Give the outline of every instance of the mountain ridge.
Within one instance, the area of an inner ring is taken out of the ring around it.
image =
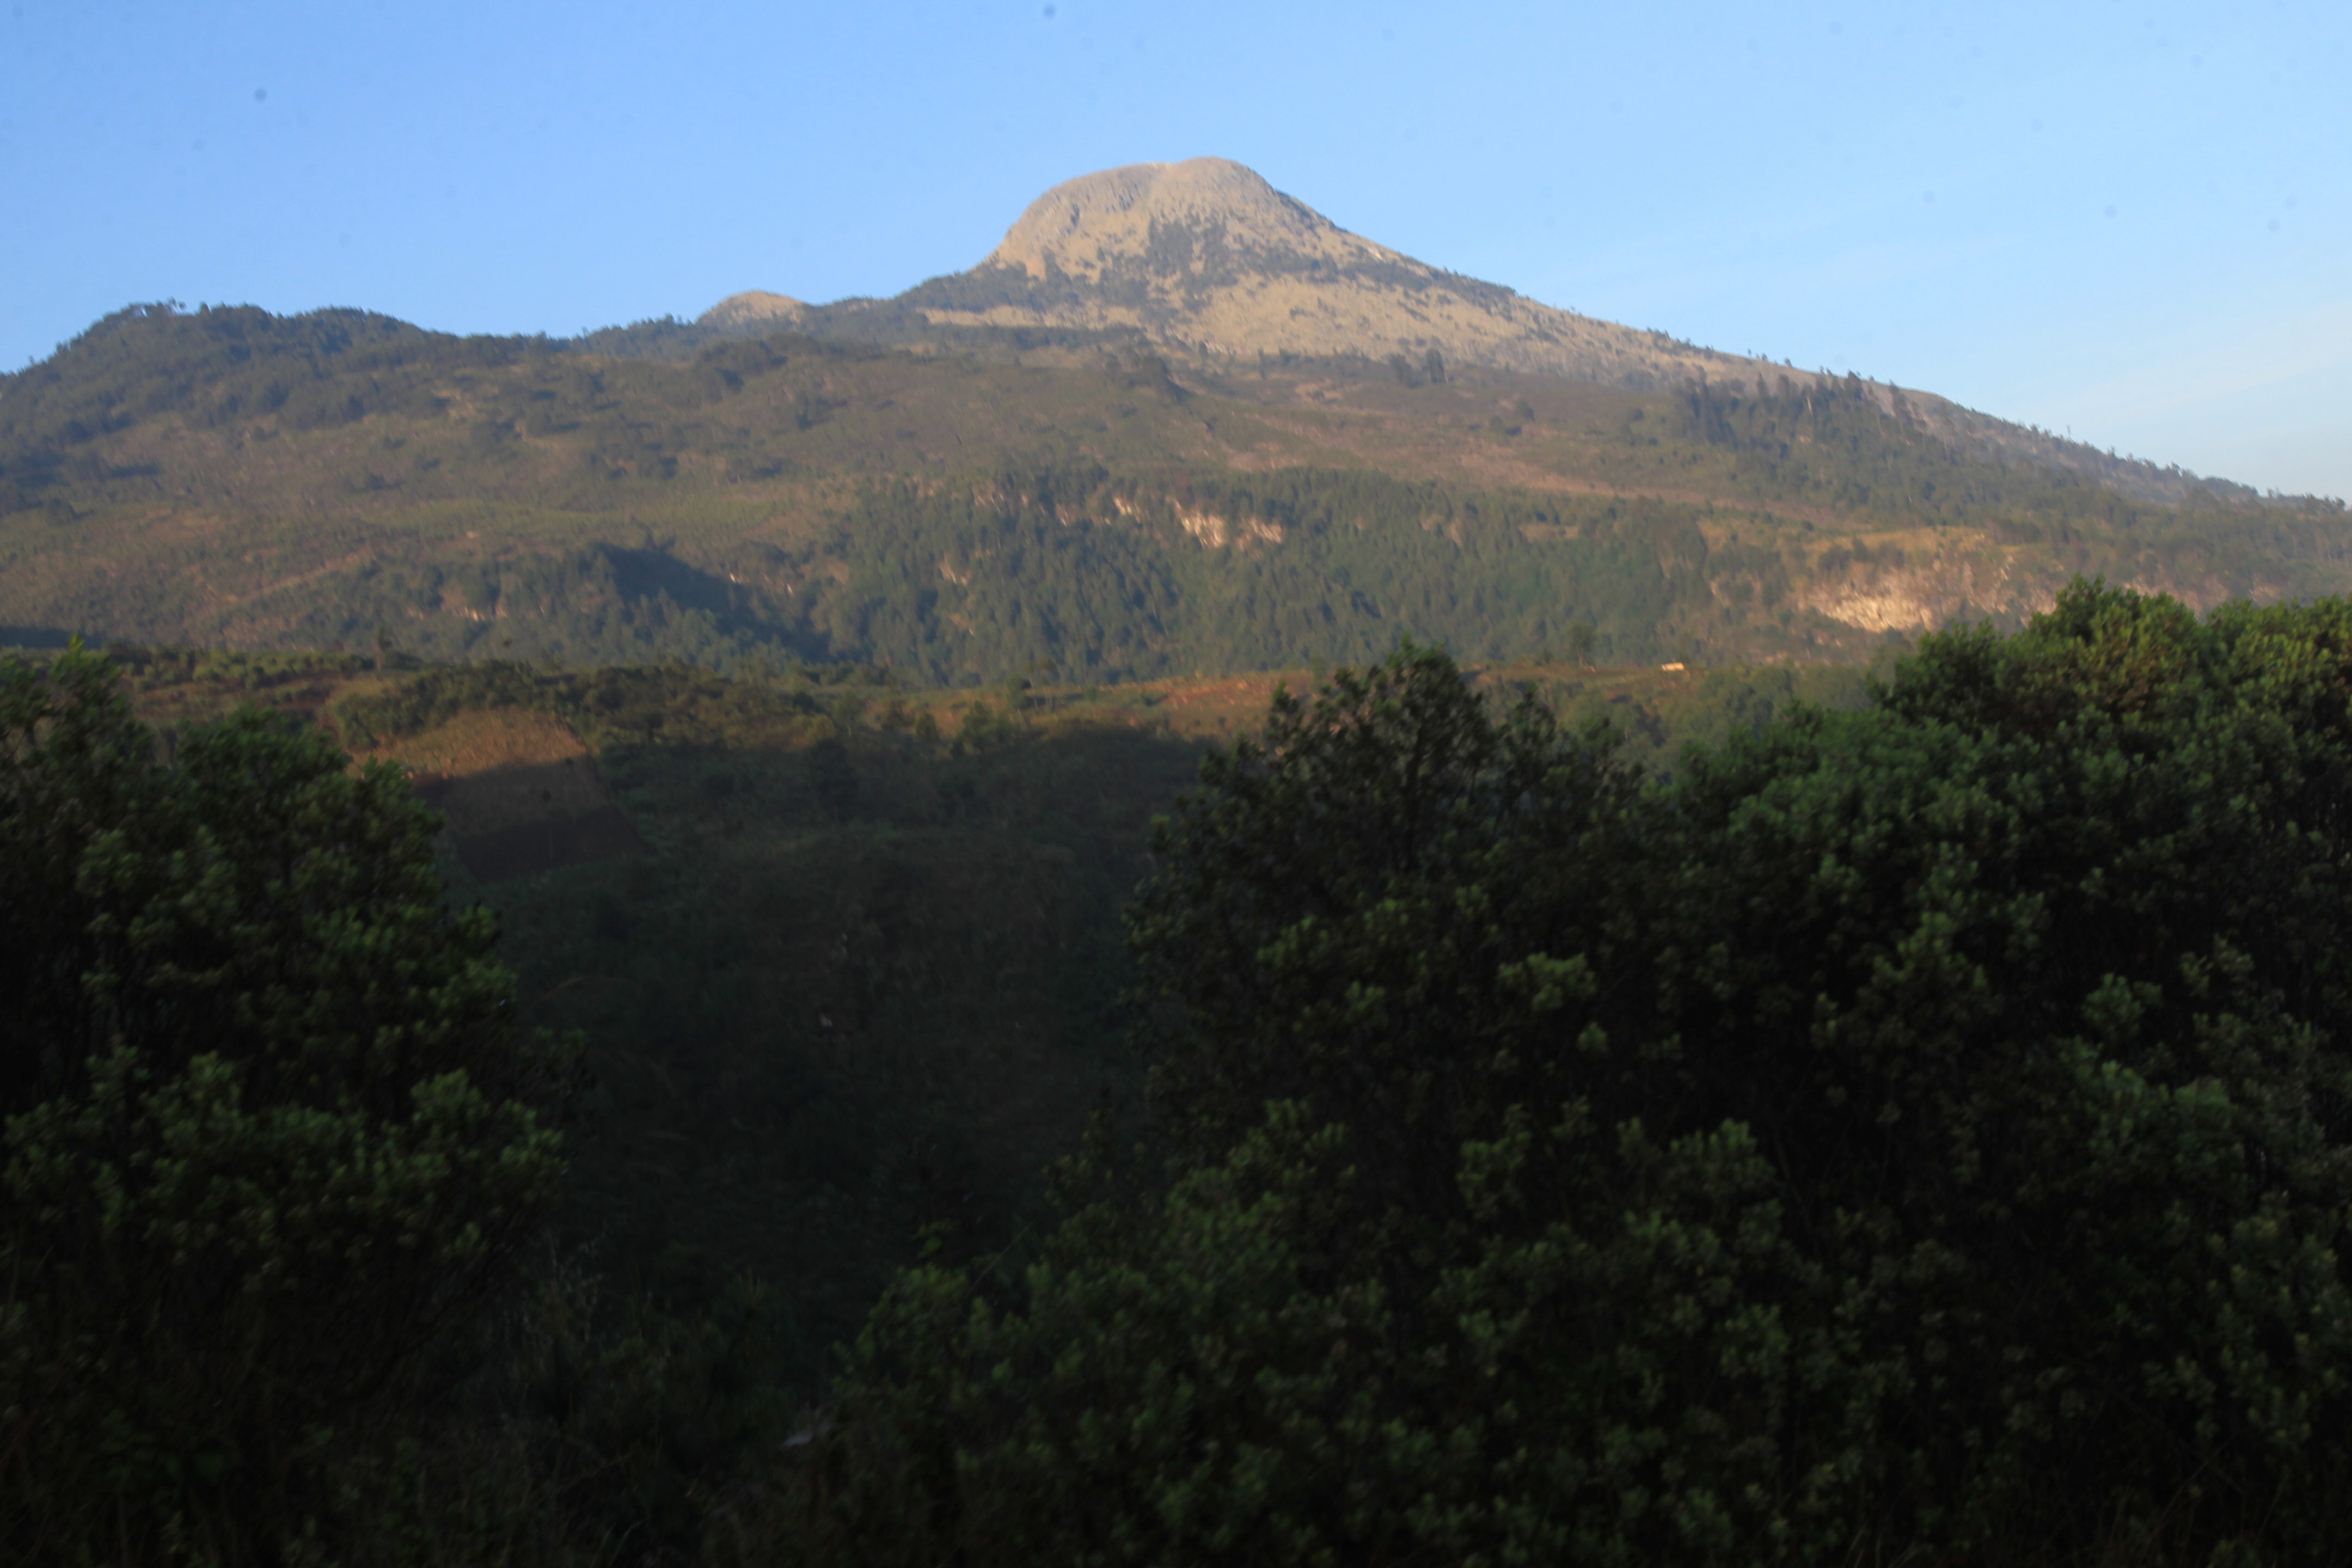
[[[1893,384],[1725,354],[1550,308],[1357,237],[1234,163],[1195,160],[1097,172],[1046,191],[976,267],[886,299],[814,303],[763,290],[730,296],[692,324],[667,319],[569,339],[455,337],[354,309],[277,317],[251,307],[129,307],[0,384],[0,635],[291,646],[393,644],[420,654],[610,662],[682,657],[722,669],[784,658],[877,664],[949,684],[1047,666],[1093,680],[1379,657],[1402,634],[1502,658],[1569,639],[1624,662],[1866,658],[1882,640],[1976,618],[2014,625],[2082,573],[2208,607],[2229,596],[2302,597],[2352,589],[2352,539],[2341,503],[2278,497],[2100,454]]]
[[[2063,467],[2137,499],[2183,504],[2201,488],[2247,501],[2267,499],[2255,489],[2098,448],[1969,408],[1933,392],[1719,351],[1539,302],[1507,287],[1442,269],[1351,232],[1232,159],[1204,157],[1101,170],[1058,184],[1031,202],[994,248],[970,270],[929,279],[890,299],[853,298],[818,305],[754,289],[727,297],[698,318],[649,334],[655,354],[782,329],[892,342],[981,331],[1055,341],[1138,339],[1209,364],[1243,363],[1267,354],[1390,362],[1402,379],[1468,364],[1651,393],[1716,384],[1736,395],[1799,395],[1818,387],[1860,385],[1883,411],[1981,459]],[[583,341],[629,353],[609,331]]]
[[[2305,597],[2352,588],[2352,539],[2341,504],[2256,505],[2201,488],[2182,506],[2135,502],[2061,468],[1981,461],[1930,433],[1912,400],[1850,379],[1759,393],[1735,377],[1658,394],[1472,366],[1414,381],[1363,356],[1237,364],[1163,354],[1138,337],[1024,348],[1006,329],[973,329],[969,353],[932,342],[898,348],[782,331],[709,342],[692,354],[614,356],[542,338],[456,338],[352,310],[280,319],[252,308],[144,308],[108,317],[42,364],[0,379],[0,626],[23,638],[315,647],[390,642],[416,654],[611,662],[682,657],[722,669],[777,658],[884,664],[930,682],[991,681],[1042,663],[1089,680],[1376,658],[1408,633],[1486,658],[1515,657],[1577,635],[1616,661],[1864,658],[1885,636],[2033,614],[2078,572],[2209,606],[2229,596]]]
[[[926,326],[1134,332],[1182,352],[1232,360],[1265,354],[1405,358],[1419,366],[1433,348],[1444,361],[1644,390],[1665,390],[1688,380],[1801,372],[1541,304],[1500,285],[1441,269],[1347,230],[1234,161],[1207,157],[1097,171],[1057,184],[1033,201],[992,251],[970,270],[929,280],[887,300],[848,300],[806,309],[799,321],[818,330],[866,313],[914,313]],[[696,320],[698,328],[740,331],[757,321],[762,293],[732,295]]]

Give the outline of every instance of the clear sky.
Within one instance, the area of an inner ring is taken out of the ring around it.
[[[20,365],[131,300],[365,306],[445,331],[557,332],[701,309],[747,287],[816,300],[890,292],[980,259],[1033,197],[1058,180],[1119,163],[1224,155],[1367,237],[1549,302],[1721,348],[1886,378],[2117,449],[2268,488],[2352,496],[2352,13],[2345,0],[1903,5],[1536,4],[1311,5],[1012,0],[813,5],[627,0],[157,4],[155,0],[0,0],[0,364]]]

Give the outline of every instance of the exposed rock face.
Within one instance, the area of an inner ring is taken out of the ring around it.
[[[1841,567],[1817,574],[1790,595],[1790,604],[1867,632],[1916,634],[1982,618],[2012,626],[2050,609],[2074,574],[2070,563],[2045,554],[2008,549],[1979,540],[1952,542],[1931,555],[1897,565],[1874,564]],[[2281,579],[2231,582],[2216,572],[2149,571],[2116,584],[2139,593],[2170,595],[2201,615],[2233,596],[2249,595],[2266,602],[2286,596],[2290,584]]]
[[[1433,348],[1448,363],[1474,363],[1644,388],[1763,372],[1764,364],[1541,305],[1496,285],[1443,271],[1342,229],[1243,165],[1220,158],[1103,170],[1055,186],[1035,201],[978,268],[917,291],[912,300],[932,322],[1012,326],[1131,327],[1185,348],[1253,357],[1259,352],[1423,358]]]
[[[1033,203],[983,264],[1018,266],[1041,281],[1056,269],[1076,279],[1102,285],[1139,262],[1169,282],[1218,269],[1218,258],[1265,271],[1317,259],[1337,266],[1403,263],[1402,256],[1343,230],[1302,204],[1275,190],[1256,173],[1226,159],[1202,158],[1174,163],[1138,164],[1090,174],[1057,185]]]
[[[702,314],[696,324],[723,330],[772,331],[801,324],[809,313],[806,306],[801,301],[781,294],[759,290],[749,290],[728,297]]]

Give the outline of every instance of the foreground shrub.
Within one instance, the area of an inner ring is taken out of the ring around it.
[[[16,1562],[275,1562],[300,1542],[329,1552],[351,1519],[364,1457],[430,1398],[420,1353],[467,1321],[503,1282],[562,1173],[557,1135],[542,1114],[565,1070],[565,1051],[512,1028],[511,978],[494,958],[489,916],[446,910],[431,852],[437,824],[390,767],[353,773],[332,741],[250,712],[187,737],[167,766],[117,691],[110,665],[74,652],[47,668],[0,668],[0,1554]]]
[[[1097,1185],[1014,1291],[942,1268],[906,1275],[856,1347],[833,1415],[723,1537],[751,1560],[898,1563],[1686,1563],[2073,1560],[2124,1539],[2181,1560],[2319,1561],[2352,1534],[2336,1476],[2352,1461],[2352,1308],[2339,1260],[2352,1203],[2352,1076],[2347,1076],[2352,608],[2231,606],[2203,624],[2170,602],[2081,586],[2023,634],[1932,637],[1868,713],[1804,712],[1639,788],[1601,736],[1565,736],[1530,705],[1496,718],[1440,655],[1412,651],[1274,710],[1265,741],[1216,758],[1165,831],[1131,931],[1164,1007],[1155,1090],[1177,1148],[1163,1196]]]

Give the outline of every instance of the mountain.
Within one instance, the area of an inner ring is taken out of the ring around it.
[[[1417,367],[1433,350],[1445,362],[1548,374],[1637,389],[1662,388],[1701,377],[1766,374],[1763,364],[1536,303],[1497,285],[1444,271],[1347,231],[1237,163],[1201,157],[1181,163],[1139,164],[1091,174],[1054,187],[1031,205],[996,248],[971,272],[918,289],[907,301],[933,325],[1139,330],[1156,342],[1209,355],[1250,360],[1260,353],[1407,359]]]
[[[874,663],[949,685],[1037,671],[1081,683],[1365,658],[1409,634],[1486,659],[1573,647],[1618,662],[1865,658],[1884,639],[1978,617],[2014,624],[2082,571],[2208,605],[2230,595],[2296,596],[2352,589],[2352,542],[2341,503],[2275,497],[2066,445],[1914,390],[1733,357],[1546,307],[1353,237],[1236,163],[1208,159],[1088,174],[1040,197],[980,265],[881,301],[736,294],[694,322],[646,321],[576,339],[452,337],[359,310],[278,317],[247,307],[131,307],[0,384],[0,642],[102,638],[196,645],[396,647],[412,653],[605,663],[679,657],[721,668],[782,659]]]
[[[1167,349],[1216,359],[1254,361],[1259,354],[1404,360],[1419,374],[1433,352],[1442,364],[1479,365],[1641,390],[1666,389],[1693,380],[1813,375],[1538,304],[1504,287],[1435,268],[1345,230],[1239,163],[1207,156],[1171,163],[1143,163],[1089,174],[1056,185],[1033,202],[998,246],[971,270],[931,279],[889,300],[856,299],[816,306],[755,290],[731,296],[660,342],[678,349],[771,330],[778,319],[824,334],[903,342],[943,330],[981,329],[1142,339]]]
[[[674,355],[788,326],[824,336],[895,344],[971,342],[973,332],[1014,333],[1035,347],[1139,340],[1206,365],[1254,361],[1261,355],[1365,359],[1423,375],[1427,366],[1478,366],[1649,392],[1710,383],[1738,395],[1799,393],[1832,384],[1830,373],[1731,354],[1536,302],[1504,286],[1438,268],[1348,231],[1237,162],[1207,157],[1100,170],[1058,184],[1034,201],[994,249],[971,270],[930,279],[890,300],[852,299],[817,306],[759,290],[730,296],[689,324],[666,321],[593,334],[584,342],[596,351]],[[1860,384],[1882,410],[1986,461],[2063,467],[2134,498],[2183,503],[2200,489],[2252,501],[2261,498],[2249,488],[2110,452],[1969,409],[1935,394],[1866,379]]]
[[[582,664],[682,658],[722,669],[783,659],[885,664],[919,681],[960,685],[1028,671],[1078,683],[1375,658],[1405,634],[1488,659],[1582,647],[1613,662],[1865,658],[1885,637],[1984,616],[2013,625],[2083,571],[2209,605],[2229,595],[2296,596],[2352,589],[2352,540],[2340,504],[2263,505],[2200,488],[2181,505],[2123,497],[2061,467],[1988,461],[1859,379],[1759,391],[1736,376],[1666,394],[1461,363],[1439,379],[1359,356],[1173,360],[1136,341],[1024,347],[1022,329],[958,327],[980,347],[905,350],[788,333],[713,342],[683,362],[602,354],[543,339],[455,338],[355,310],[280,318],[249,308],[126,310],[0,385],[0,642],[95,637],[186,645],[393,647],[423,656],[537,658]]]

